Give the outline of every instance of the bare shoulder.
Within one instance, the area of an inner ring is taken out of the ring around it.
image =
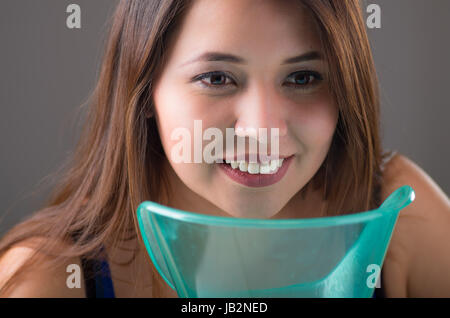
[[[386,165],[383,177],[382,200],[386,199],[393,191],[404,185],[410,185],[415,191],[415,200],[401,211],[395,228],[392,237],[383,268],[383,282],[387,297],[450,297],[450,277],[446,273],[450,265],[450,202],[447,195],[425,171],[410,159],[403,155],[397,153]]]
[[[14,286],[5,293],[1,290],[5,283],[19,268],[23,264],[29,259],[35,250],[33,247],[41,242],[43,238],[32,238],[18,244],[9,249],[0,259],[0,297],[24,298],[33,297],[41,298],[48,297],[62,298],[71,297],[80,298],[85,297],[84,283],[80,284],[80,288],[69,288],[67,282],[68,278],[73,272],[71,268],[77,266],[67,267],[72,264],[76,264],[80,270],[81,264],[79,258],[68,259],[67,264],[63,264],[54,268],[47,266],[50,260],[48,257],[38,254],[38,260],[36,264],[20,278]],[[80,272],[81,282],[83,278],[81,269]],[[64,244],[60,243],[63,248]]]

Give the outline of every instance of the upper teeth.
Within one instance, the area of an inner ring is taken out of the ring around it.
[[[258,164],[260,163],[249,163],[245,161],[229,161],[227,160],[226,162],[231,165],[232,168],[235,169],[239,168],[240,171],[247,172],[251,174],[271,174],[275,172],[280,168],[282,164],[284,159],[279,159],[277,160],[271,160],[270,162],[264,163]]]

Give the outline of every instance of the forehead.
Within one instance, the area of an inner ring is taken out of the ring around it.
[[[257,56],[256,51],[263,58],[267,58],[273,52],[280,52],[299,53],[308,51],[312,49],[320,51],[319,38],[316,25],[308,12],[303,6],[300,0],[194,0],[185,15],[175,38],[175,50],[174,54],[179,56],[187,53],[194,55],[209,50],[225,51],[243,55]]]

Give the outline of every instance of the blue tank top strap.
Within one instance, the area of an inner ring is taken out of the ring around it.
[[[96,298],[115,298],[115,295],[110,271],[108,263],[106,260],[102,260],[100,266],[100,275],[96,276]]]
[[[98,259],[92,259],[82,258],[81,260],[83,268],[85,280],[86,298],[115,298],[115,296],[111,274],[109,266],[106,258]]]

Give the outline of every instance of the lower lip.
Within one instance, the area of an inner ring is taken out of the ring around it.
[[[229,164],[223,163],[218,163],[220,168],[228,177],[237,182],[243,185],[250,187],[262,187],[269,186],[276,183],[282,179],[286,173],[289,166],[294,156],[293,155],[284,159],[282,165],[275,174],[251,174],[247,172],[243,172],[238,169],[233,169]]]

